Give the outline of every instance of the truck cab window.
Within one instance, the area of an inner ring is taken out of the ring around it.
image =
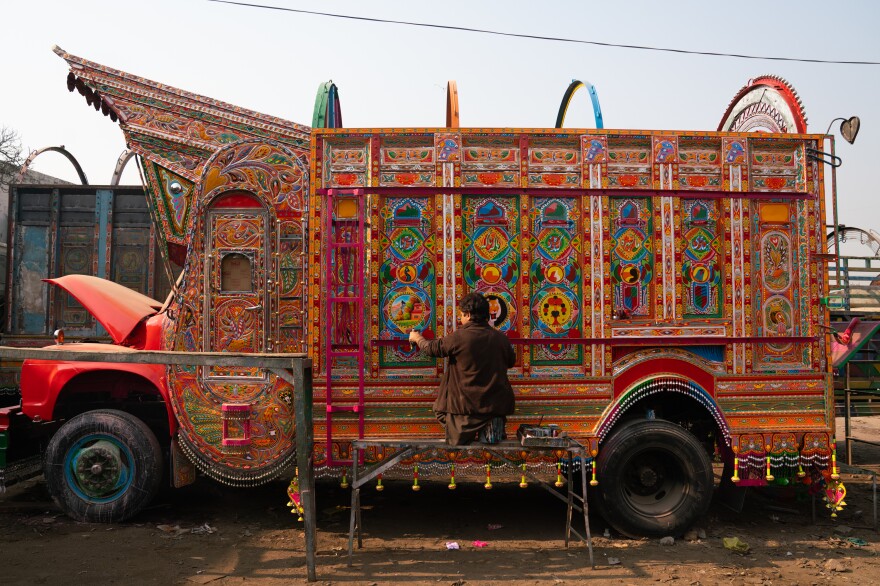
[[[251,267],[251,260],[246,255],[239,253],[231,253],[224,256],[221,262],[221,292],[236,292],[253,291],[253,283]]]

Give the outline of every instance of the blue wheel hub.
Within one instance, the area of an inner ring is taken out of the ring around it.
[[[64,469],[67,482],[73,491],[84,500],[95,503],[110,502],[120,497],[130,487],[133,477],[133,460],[130,450],[113,437],[101,434],[92,434],[81,439],[67,452]]]

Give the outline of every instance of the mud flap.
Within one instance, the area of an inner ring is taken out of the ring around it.
[[[173,488],[180,488],[194,483],[196,479],[196,469],[194,465],[180,448],[178,437],[172,439],[170,450],[171,456],[170,460],[171,464],[171,482]]]

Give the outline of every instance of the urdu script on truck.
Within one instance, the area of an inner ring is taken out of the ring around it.
[[[590,129],[457,128],[457,95],[445,128],[342,128],[337,86],[321,84],[312,128],[267,116],[92,63],[55,48],[69,66],[68,87],[119,125],[141,165],[163,256],[185,266],[177,286],[163,309],[150,309],[118,345],[144,349],[246,352],[307,352],[314,363],[316,461],[318,475],[342,477],[351,463],[351,441],[360,438],[439,438],[443,432],[430,410],[445,363],[424,355],[405,340],[413,328],[435,338],[455,330],[456,302],[465,292],[480,291],[489,299],[492,325],[508,335],[518,355],[510,374],[518,405],[507,426],[511,437],[519,425],[552,422],[588,448],[602,507],[613,526],[627,535],[682,531],[706,510],[713,486],[712,459],[725,462],[725,477],[742,485],[833,483],[833,402],[828,340],[822,327],[828,325],[823,164],[809,153],[823,150],[824,136],[808,134],[802,104],[790,85],[773,75],[755,78],[735,96],[717,132]],[[45,467],[54,496],[109,506],[128,489],[117,476],[90,477],[103,461],[157,470],[170,457],[175,486],[192,480],[196,469],[222,482],[246,487],[291,473],[296,433],[290,385],[267,370],[252,368],[79,364],[76,376],[64,376],[64,362],[27,361],[22,374],[23,413],[47,421],[66,419],[50,444]],[[401,467],[420,466],[423,478],[484,469],[486,458],[440,451]],[[75,276],[65,288],[111,332],[112,311]],[[558,459],[552,452],[527,462],[541,473],[556,474]],[[379,462],[385,454],[372,447],[364,458]]]

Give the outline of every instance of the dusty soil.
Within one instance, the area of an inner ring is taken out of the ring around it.
[[[497,485],[489,492],[477,483],[462,483],[454,493],[441,484],[429,484],[415,494],[406,482],[389,482],[385,491],[363,490],[364,549],[355,551],[353,568],[346,566],[349,492],[329,483],[318,486],[318,583],[357,584],[417,583],[422,584],[573,584],[594,581],[624,584],[771,584],[880,583],[880,534],[874,530],[870,476],[846,476],[848,508],[834,521],[818,502],[816,524],[811,522],[810,500],[790,493],[750,491],[741,513],[732,512],[717,501],[698,528],[705,538],[676,539],[673,545],[661,545],[658,539],[633,540],[605,533],[605,523],[596,515],[590,516],[597,569],[590,570],[584,546],[563,547],[564,505],[535,486]],[[184,489],[164,491],[153,506],[128,523],[112,526],[77,523],[63,516],[48,496],[43,480],[32,480],[0,496],[0,549],[3,561],[0,584],[252,584],[272,586],[305,582],[302,527],[287,510],[283,484],[274,484],[254,489],[230,489],[206,480]],[[857,444],[854,460],[876,471],[880,462],[880,449]],[[859,419],[853,429],[858,436],[880,438],[880,417]],[[721,538],[736,536],[751,546],[745,556],[725,549]],[[462,549],[449,551],[446,544],[455,540]],[[474,540],[488,543],[485,548],[474,547]]]

